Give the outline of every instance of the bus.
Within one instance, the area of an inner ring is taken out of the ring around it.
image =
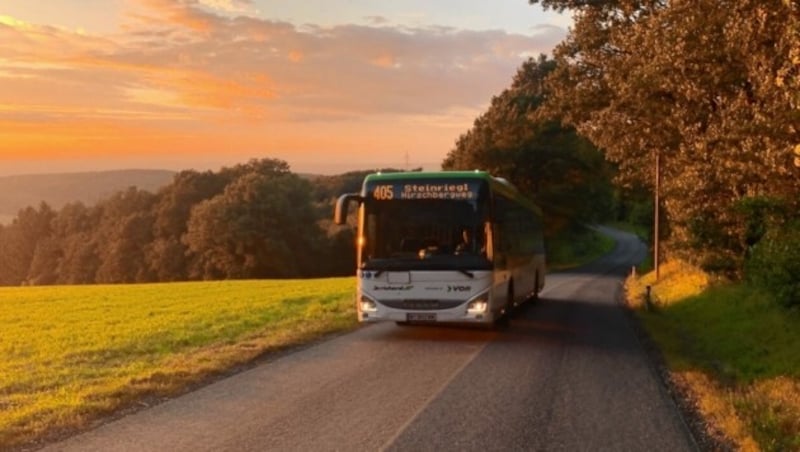
[[[369,174],[364,179],[361,192],[340,195],[336,203],[334,222],[340,225],[347,224],[349,207],[356,202],[358,206],[356,242],[357,282],[356,303],[359,322],[394,321],[401,324],[449,322],[492,325],[504,323],[515,307],[537,296],[545,284],[545,254],[541,210],[507,181],[483,171],[438,171],[434,172],[402,172]]]

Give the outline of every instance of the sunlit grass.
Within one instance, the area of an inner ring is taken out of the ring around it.
[[[655,272],[651,271],[635,279],[629,279],[626,283],[629,302],[633,307],[640,307],[644,303],[647,285],[651,287],[651,300],[656,305],[662,307],[682,302],[688,298],[702,293],[711,283],[711,278],[699,269],[684,262],[675,260],[667,262],[661,265],[659,271],[659,278],[657,282]]]
[[[130,285],[0,288],[0,449],[31,440],[55,431],[83,426],[101,416],[148,396],[165,396],[178,393],[191,383],[251,360],[267,351],[311,340],[323,334],[354,327],[353,298],[355,283],[352,278],[279,281],[240,281]]]
[[[712,285],[708,276],[686,264],[672,262],[662,267],[662,277],[657,283],[652,272],[635,281],[629,278],[627,285],[630,304],[638,308],[638,314],[649,334],[659,345],[675,378],[691,387],[701,413],[744,450],[800,450],[800,327],[800,313],[784,310],[762,293],[746,286],[725,284]],[[645,285],[652,285],[656,309],[646,310],[642,305]]]

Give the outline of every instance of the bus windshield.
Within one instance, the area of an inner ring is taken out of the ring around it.
[[[401,187],[393,187],[392,196],[369,196],[364,205],[363,243],[361,260],[363,269],[387,270],[438,269],[481,269],[491,267],[487,254],[487,242],[490,238],[489,214],[487,189],[484,184],[475,184],[467,188],[469,196],[441,194],[432,194],[422,191],[416,196],[395,196],[394,193],[408,191],[409,183]],[[426,185],[409,185],[413,188],[422,190],[432,183],[426,181]]]

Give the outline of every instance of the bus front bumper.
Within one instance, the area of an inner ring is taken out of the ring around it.
[[[372,311],[359,311],[359,321],[363,323],[369,323],[387,321],[415,323],[465,323],[488,324],[493,322],[496,316],[491,311],[481,312],[469,312],[466,307],[466,304],[455,308],[443,310],[408,311],[395,309],[378,304],[377,309]]]

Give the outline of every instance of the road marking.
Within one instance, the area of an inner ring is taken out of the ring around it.
[[[450,384],[485,348],[491,341],[490,339],[483,344],[460,366],[454,371],[432,395],[428,397],[406,422],[399,427],[395,434],[390,437],[379,449],[381,451],[386,451],[402,434],[411,424]]]

